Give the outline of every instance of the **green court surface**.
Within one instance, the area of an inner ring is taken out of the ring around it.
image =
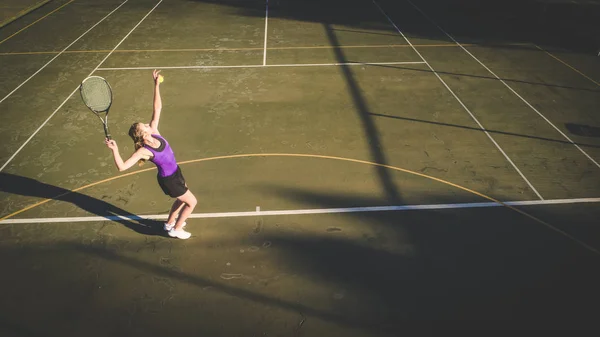
[[[54,0],[0,29],[0,60],[4,69],[0,87],[0,285],[5,289],[0,306],[0,336],[120,336],[189,335],[202,336],[392,336],[434,333],[440,322],[476,327],[482,321],[514,328],[524,324],[540,332],[564,328],[593,332],[600,295],[600,61],[586,35],[565,29],[551,40],[548,20],[559,20],[553,8],[541,22],[535,2],[490,1],[487,8],[472,1],[215,0],[130,0],[126,1]],[[126,131],[134,121],[148,122],[152,113],[152,69],[161,69],[163,109],[160,130],[172,146],[187,182],[199,202],[187,226],[193,237],[186,241],[169,238],[161,227],[173,200],[160,191],[152,162],[119,174],[105,145],[101,122],[83,105],[77,88],[88,75],[103,76],[112,85],[114,100],[107,123],[124,157],[134,150]],[[594,12],[590,10],[577,27],[587,29]]]

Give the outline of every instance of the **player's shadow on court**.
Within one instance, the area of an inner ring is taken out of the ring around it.
[[[141,234],[150,235],[164,235],[161,222],[147,219],[141,219],[137,216],[110,203],[89,196],[81,193],[71,191],[67,189],[45,183],[39,181],[34,179],[2,172],[0,172],[0,191],[13,194],[27,196],[56,200],[70,203],[88,212],[108,219],[121,224]],[[124,217],[125,219],[115,219],[116,216]]]

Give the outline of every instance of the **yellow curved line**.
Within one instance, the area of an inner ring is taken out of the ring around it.
[[[303,157],[329,159],[346,161],[383,167],[419,176],[440,182],[466,191],[492,201],[502,204],[502,202],[480,193],[450,182],[437,178],[420,173],[397,167],[362,160],[340,157],[322,155],[304,154],[276,153],[263,153],[261,154],[245,154],[229,155],[203,158],[179,162],[178,164],[182,165],[207,161],[238,158],[249,157],[272,157],[276,156],[283,157]],[[0,222],[21,213],[68,194],[74,192],[80,191],[84,189],[132,175],[141,173],[157,169],[154,167],[112,177],[86,185],[77,188],[51,198],[45,199],[6,216],[0,218]]]
[[[595,253],[600,254],[596,249],[575,238],[563,231],[555,227],[536,217],[484,194],[448,181],[421,173],[389,165],[349,158],[323,155],[305,154],[277,153],[260,153],[258,154],[245,154],[229,155],[203,158],[179,162],[178,164],[181,165],[215,160],[254,157],[298,157],[328,159],[358,163],[381,167],[418,176],[439,182],[462,190],[476,195],[506,207],[543,225],[569,238]],[[100,184],[133,175],[157,169],[155,168],[149,168],[109,178],[77,188],[52,198],[44,200],[1,218],[0,221],[10,218],[18,214],[73,192],[75,192]]]
[[[20,210],[1,218],[0,217],[0,221],[10,218],[16,215],[36,207],[46,203],[52,200],[54,200],[71,193],[79,191],[93,186],[121,178],[132,175],[152,170],[156,168],[148,168],[150,169],[145,169],[109,178],[74,189],[61,194],[51,198],[45,199],[41,201],[26,207]]]
[[[600,86],[600,83],[599,83],[582,72],[575,68],[569,64],[551,53],[537,45],[535,45],[539,50],[543,51],[550,56],[568,67],[579,74],[592,82],[598,86]]]

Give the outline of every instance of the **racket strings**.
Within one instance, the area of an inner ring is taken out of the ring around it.
[[[112,102],[112,93],[110,87],[107,82],[103,79],[99,78],[89,78],[81,85],[81,95],[84,102],[89,108],[95,112],[103,112],[108,110]]]

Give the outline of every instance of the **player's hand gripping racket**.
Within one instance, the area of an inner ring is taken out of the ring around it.
[[[108,115],[112,102],[112,91],[110,86],[104,78],[97,76],[90,76],[83,80],[80,87],[80,91],[82,99],[85,104],[95,115],[99,117],[103,124],[106,137],[110,140],[111,138],[108,128]]]

